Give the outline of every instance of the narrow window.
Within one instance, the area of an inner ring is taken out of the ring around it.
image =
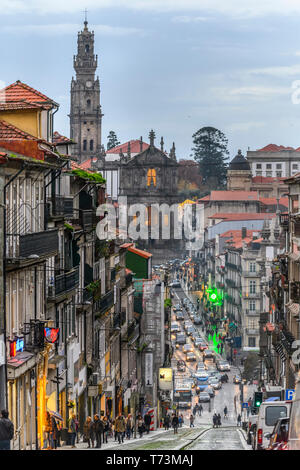
[[[83,150],[86,151],[87,149],[87,140],[85,140],[87,139],[83,140]]]
[[[93,151],[93,146],[94,148],[93,141],[93,140],[90,140],[90,150]]]

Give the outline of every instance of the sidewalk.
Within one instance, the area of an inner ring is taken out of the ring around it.
[[[101,448],[96,449],[91,448],[90,450],[112,450],[121,446],[127,445],[132,442],[145,442],[165,433],[166,431],[160,428],[155,431],[150,431],[148,436],[146,433],[142,438],[139,438],[139,434],[137,432],[137,438],[132,437],[131,439],[124,438],[124,443],[119,444],[119,442],[114,440],[114,437],[108,439],[108,443],[101,444]],[[73,448],[69,445],[65,445],[56,449],[59,450],[81,450],[88,449],[86,442],[80,442],[76,444],[76,448]]]

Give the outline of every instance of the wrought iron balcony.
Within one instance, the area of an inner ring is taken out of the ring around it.
[[[79,271],[78,267],[73,269],[66,273],[55,276],[54,281],[54,285],[48,287],[48,295],[49,299],[53,299],[58,296],[68,292],[78,287],[79,279]]]
[[[246,309],[245,312],[247,316],[260,316],[260,312],[256,310],[252,310]]]
[[[50,217],[65,217],[72,218],[73,216],[73,199],[72,197],[68,197],[56,195],[56,196],[47,199],[47,209],[48,213],[47,216]]]
[[[139,324],[134,320],[133,320],[128,327],[128,328],[125,335],[124,336],[123,341],[130,343],[133,343],[139,336]]]
[[[56,255],[58,252],[58,229],[45,230],[47,231],[23,234],[14,234],[6,233],[6,256],[8,259],[25,258],[29,258],[35,255],[39,257],[47,257]]]
[[[244,277],[260,277],[260,276],[259,272],[255,271],[243,271],[242,273]]]
[[[249,335],[259,335],[259,328],[246,328],[246,333]]]
[[[111,308],[114,304],[114,294],[112,290],[110,290],[110,291],[100,298],[100,299],[93,303],[93,309],[96,316],[100,315],[104,313]]]

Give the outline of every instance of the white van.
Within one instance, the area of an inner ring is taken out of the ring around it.
[[[288,442],[287,446],[288,450],[300,450],[300,378],[296,384],[294,396],[291,406]]]
[[[256,427],[255,450],[261,450],[267,448],[270,440],[264,435],[272,432],[275,424],[280,417],[289,417],[290,413],[291,402],[281,401],[265,401],[261,403],[259,410]]]

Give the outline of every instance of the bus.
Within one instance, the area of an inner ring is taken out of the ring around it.
[[[300,377],[296,384],[294,396],[292,403],[291,410],[289,426],[289,435],[288,442],[287,446],[288,450],[300,450]]]
[[[173,393],[173,404],[177,406],[177,408],[184,408],[191,409],[192,407],[192,383],[190,382],[183,382],[179,383],[175,383],[175,387]]]

